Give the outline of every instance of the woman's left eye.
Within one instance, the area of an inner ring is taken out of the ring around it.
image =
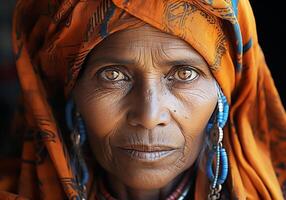
[[[181,67],[175,71],[171,77],[171,79],[175,79],[179,81],[191,81],[195,79],[199,76],[199,73],[190,67]]]
[[[127,78],[121,71],[114,69],[107,69],[103,71],[102,71],[100,75],[106,80],[111,81],[117,81],[126,80]]]

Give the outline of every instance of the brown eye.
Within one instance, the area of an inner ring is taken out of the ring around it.
[[[198,75],[198,73],[194,70],[191,68],[180,68],[175,72],[174,77],[174,78],[180,81],[191,81],[197,77]]]
[[[121,72],[117,70],[109,69],[108,70],[104,70],[101,74],[102,75],[104,79],[111,81],[117,81],[124,80],[126,79],[125,75]]]

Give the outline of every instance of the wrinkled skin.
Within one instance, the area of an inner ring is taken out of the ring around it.
[[[217,101],[217,93],[216,84],[207,64],[201,55],[188,44],[177,37],[161,32],[154,28],[146,25],[140,27],[122,31],[113,34],[96,46],[87,59],[85,68],[74,90],[74,98],[77,106],[77,110],[82,116],[87,127],[89,143],[97,161],[106,171],[108,175],[108,182],[111,193],[120,199],[164,199],[174,188],[180,179],[180,175],[194,164],[202,148],[205,138],[205,128],[208,121],[215,109]]]

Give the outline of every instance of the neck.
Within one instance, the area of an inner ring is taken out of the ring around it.
[[[101,185],[101,191],[105,190],[106,192],[111,194],[114,198],[119,199],[129,200],[133,199],[140,200],[152,200],[173,199],[177,199],[180,194],[174,194],[174,191],[179,189],[181,193],[186,188],[187,188],[191,189],[188,185],[193,181],[190,180],[193,174],[189,171],[179,175],[165,186],[158,189],[144,189],[132,188],[126,185],[119,180],[115,177],[109,174],[108,174],[106,178],[103,178],[100,185]],[[102,181],[105,180],[105,182]]]

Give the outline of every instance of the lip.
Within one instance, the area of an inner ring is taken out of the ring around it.
[[[118,148],[125,150],[132,150],[142,152],[153,152],[170,151],[177,149],[175,148],[170,146],[162,145],[141,145],[133,144],[131,145],[121,146]]]
[[[127,145],[129,146],[118,147],[121,152],[122,152],[129,157],[133,159],[148,162],[153,162],[164,158],[169,156],[176,151],[177,148],[172,147],[168,146],[156,145]]]

